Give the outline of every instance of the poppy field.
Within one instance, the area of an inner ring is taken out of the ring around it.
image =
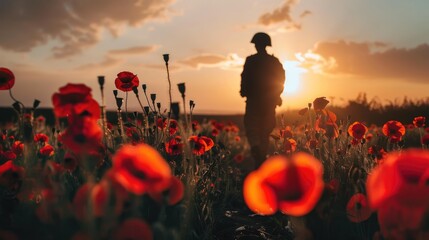
[[[278,117],[278,125],[271,135],[269,156],[259,168],[254,169],[246,138],[237,123],[207,119],[200,121],[193,119],[194,101],[187,101],[185,82],[170,88],[170,103],[156,103],[156,94],[148,94],[146,84],[142,84],[135,73],[124,71],[115,76],[115,92],[116,106],[104,106],[104,91],[105,77],[98,77],[102,99],[93,99],[91,88],[83,84],[66,84],[51,95],[55,124],[47,125],[45,116],[38,114],[39,101],[35,100],[32,107],[26,107],[13,96],[15,77],[11,69],[0,68],[0,94],[9,94],[14,101],[15,122],[2,125],[0,135],[0,239],[305,239],[429,239],[429,132],[426,115],[409,116],[407,123],[392,119],[379,126],[366,124],[363,120],[339,119],[324,97],[309,100],[309,105],[295,114],[300,118],[299,124],[286,124],[282,116]],[[127,101],[137,101],[141,107],[141,111],[127,112]],[[109,122],[106,117],[106,107],[116,109],[116,121]],[[181,92],[181,102],[172,102],[171,95],[172,90]],[[168,55],[163,59],[168,63]]]

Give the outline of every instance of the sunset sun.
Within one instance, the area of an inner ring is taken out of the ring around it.
[[[294,61],[286,60],[284,61],[283,62],[283,66],[286,70],[286,79],[283,94],[294,94],[300,91],[300,85],[301,77],[303,73],[307,72],[307,70],[299,66],[300,62],[298,61]]]

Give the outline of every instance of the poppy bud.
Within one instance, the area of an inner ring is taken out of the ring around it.
[[[178,117],[180,113],[180,109],[179,104],[178,102],[175,102],[171,103],[171,110],[175,118],[177,118]]]
[[[181,83],[177,84],[180,94],[181,92],[182,97],[186,96],[185,95],[186,87],[185,88],[185,83]]]
[[[33,103],[33,109],[35,109],[40,105],[40,101],[37,99],[35,99]]]
[[[137,86],[135,86],[131,89],[133,90],[134,94],[138,95],[138,90]]]
[[[163,54],[163,58],[166,64],[168,64],[169,58],[169,54]]]
[[[190,99],[189,104],[191,111],[194,105],[195,105],[193,100],[191,100]]]
[[[308,108],[311,109],[312,105],[312,103],[308,103]]]
[[[142,88],[145,93],[147,88],[146,84],[142,84]]]
[[[133,115],[136,120],[138,116],[138,112],[134,111],[133,114]]]
[[[101,88],[103,88],[105,81],[105,77],[103,76],[98,76],[98,82]]]
[[[115,98],[117,98],[118,92],[118,90],[113,90],[113,95],[114,93]]]
[[[15,110],[20,113],[21,111],[21,107],[19,103],[19,101],[18,103],[17,101],[12,104],[12,105]]]
[[[147,116],[149,114],[149,110],[150,110],[148,106],[146,106],[145,105],[144,110]]]
[[[156,99],[156,94],[150,94],[151,100],[154,102]]]
[[[121,109],[123,102],[123,98],[116,98],[116,103],[119,111]]]
[[[161,112],[160,107],[161,109],[161,103],[159,102],[157,102],[157,107],[159,112]]]

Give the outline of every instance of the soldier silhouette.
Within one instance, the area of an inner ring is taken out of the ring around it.
[[[280,95],[283,91],[285,79],[285,71],[282,65],[278,59],[272,55],[269,55],[266,50],[266,46],[271,46],[271,39],[269,35],[262,32],[258,32],[252,38],[251,43],[254,43],[257,53],[247,57],[243,69],[241,76],[241,86],[240,95],[246,98],[246,107],[244,119],[244,125],[247,138],[251,148],[251,153],[255,164],[255,168],[259,167],[265,159],[268,151],[269,143],[269,135],[276,125],[275,112],[276,106],[280,106],[282,102]]]

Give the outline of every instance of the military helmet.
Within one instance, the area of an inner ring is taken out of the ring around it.
[[[257,45],[272,46],[271,43],[271,39],[269,35],[263,32],[257,32],[253,37],[251,41],[251,43],[253,43]]]

